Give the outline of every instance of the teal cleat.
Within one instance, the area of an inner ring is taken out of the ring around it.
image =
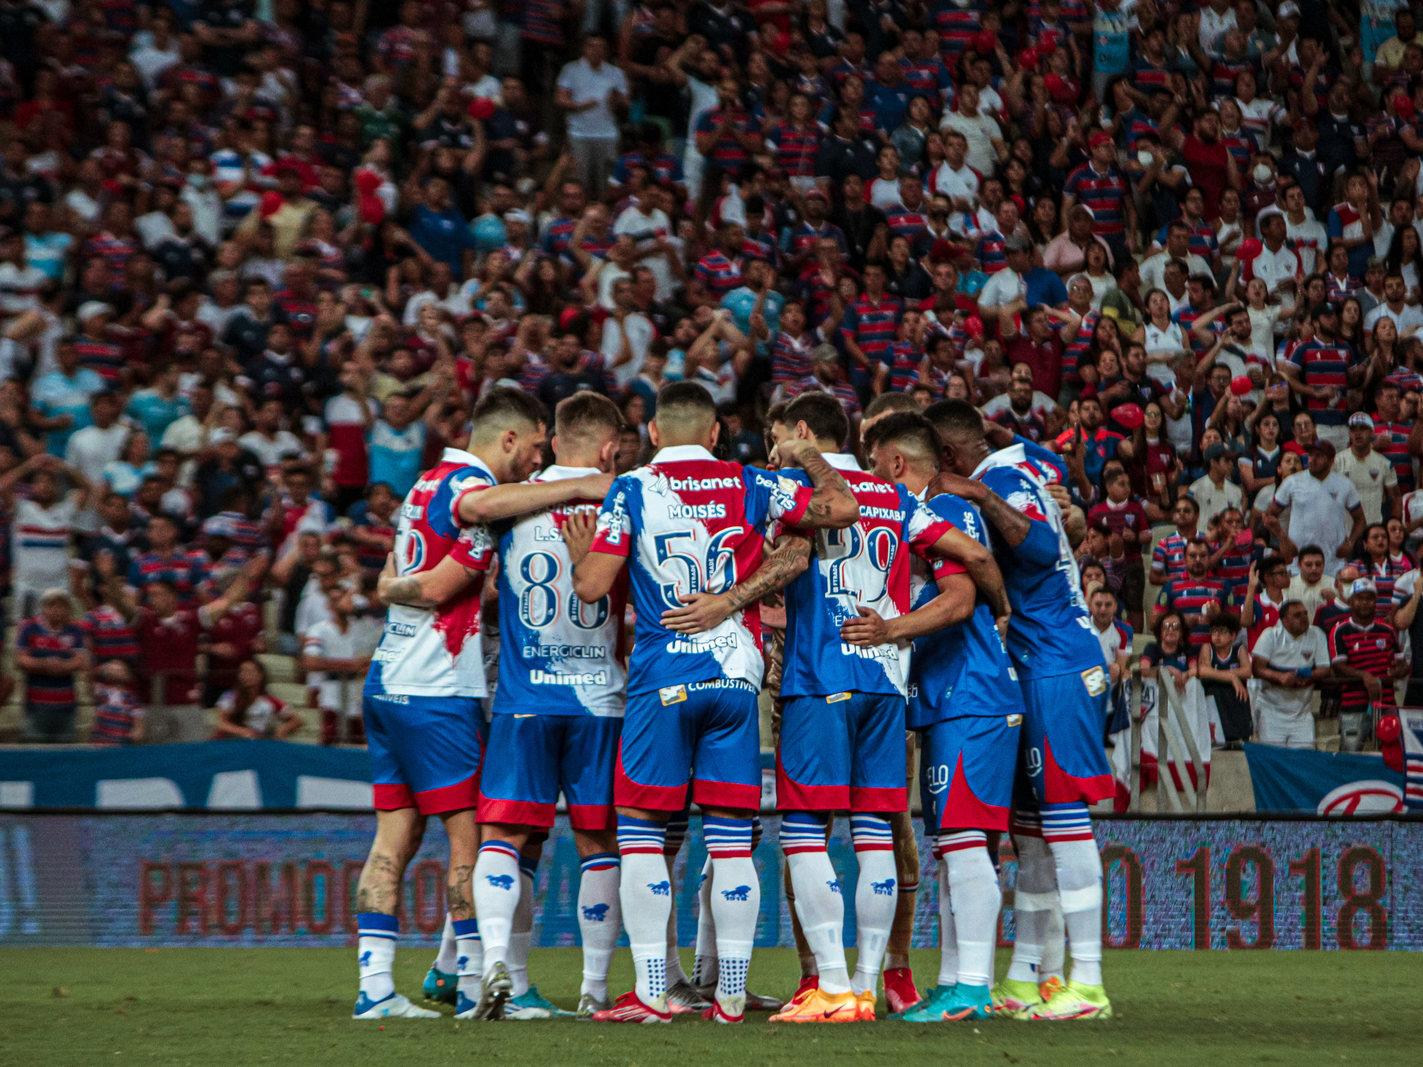
[[[503,1018],[507,1020],[520,1021],[541,1020],[573,1017],[574,1013],[559,1008],[540,994],[536,986],[531,986],[524,993],[509,999],[504,1008]]]
[[[908,1009],[890,1016],[892,1020],[916,1023],[937,1022],[942,1020],[942,1005],[952,997],[956,987],[951,985],[937,985],[925,991],[923,998]]]
[[[456,974],[443,972],[432,966],[424,978],[422,989],[426,1000],[455,1005],[458,979]]]
[[[990,989],[987,985],[979,986],[971,986],[960,983],[955,986],[952,995],[942,1006],[942,1021],[975,1021],[991,1019],[994,1011]]]

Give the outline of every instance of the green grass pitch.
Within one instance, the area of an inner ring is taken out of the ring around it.
[[[891,1022],[830,1027],[768,1027],[762,1015],[735,1029],[683,1018],[668,1027],[611,1026],[572,1022],[456,1024],[452,1019],[359,1024],[349,1019],[356,979],[353,952],[321,949],[16,950],[0,950],[0,1059],[9,1064],[186,1063],[229,1065],[260,1063],[412,1064],[469,1061],[493,1064],[639,1064],[647,1067],[869,1061],[900,1067],[912,1063],[1045,1063],[1089,1067],[1095,1059],[1205,1067],[1243,1062],[1420,1062],[1416,992],[1423,980],[1423,957],[1405,953],[1108,953],[1105,967],[1117,1017],[1109,1023],[1044,1025],[1006,1021],[921,1027]],[[576,1003],[581,959],[573,948],[535,951],[530,976],[553,1001],[570,1008]],[[758,951],[752,965],[752,988],[785,996],[793,986],[797,966],[790,950]],[[432,949],[405,945],[397,961],[398,988],[415,997]],[[938,954],[918,951],[914,961],[921,986],[934,978]],[[630,963],[624,950],[615,962],[613,989],[620,992],[630,983]]]

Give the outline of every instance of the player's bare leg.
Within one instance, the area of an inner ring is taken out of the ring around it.
[[[612,956],[621,927],[621,908],[619,894],[620,859],[617,850],[615,834],[610,831],[592,831],[574,830],[574,836],[581,860],[581,874],[578,899],[578,915],[583,957],[583,974],[578,1012],[581,1019],[610,1006],[607,980]]]
[[[358,953],[360,989],[352,1017],[358,1019],[411,1018],[438,1018],[438,1013],[416,1006],[394,990],[393,965],[399,930],[397,912],[403,875],[423,836],[425,820],[413,807],[378,812],[376,834],[359,882],[357,895]]]
[[[520,853],[529,838],[529,828],[502,824],[485,824],[480,829],[480,844],[474,872],[474,906],[479,919],[479,932],[483,947],[483,970],[478,998],[464,1011],[457,1013],[457,1017],[475,1019],[497,1019],[502,1016],[504,1005],[514,993],[508,958],[517,909],[522,892]]]

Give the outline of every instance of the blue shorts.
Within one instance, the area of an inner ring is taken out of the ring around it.
[[[905,699],[897,695],[847,692],[828,696],[805,696],[786,699],[782,712],[777,763],[777,806],[779,811],[893,813],[907,810],[905,723]]]
[[[619,750],[613,798],[618,806],[679,813],[686,804],[688,782],[692,784],[692,800],[703,807],[758,810],[761,798],[757,688],[742,680],[717,680],[676,686],[629,696]]]
[[[477,807],[480,771],[483,760],[485,729],[480,699],[471,697],[399,695],[366,692],[363,696],[365,734],[371,759],[375,809],[381,811],[415,807],[422,814],[438,814]]]
[[[550,829],[554,824],[558,795],[564,793],[571,827],[580,830],[608,830],[613,828],[612,772],[623,719],[616,717],[497,713],[491,725],[478,809],[478,822]]]
[[[1108,711],[1108,679],[1105,669],[1096,666],[1085,671],[1023,680],[1022,685],[1026,715],[1021,769],[1038,804],[1093,803],[1115,796],[1114,780],[1105,753],[1104,732]]]
[[[969,830],[1002,831],[1008,829],[1023,716],[1015,712],[996,716],[961,716],[936,722],[920,730],[921,761],[920,784],[924,823],[929,834],[942,830]]]

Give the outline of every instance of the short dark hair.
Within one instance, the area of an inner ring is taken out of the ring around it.
[[[671,409],[694,410],[704,412],[708,420],[715,420],[717,413],[716,405],[709,391],[703,386],[695,382],[687,381],[667,383],[657,392],[656,407],[659,414]]]
[[[1212,617],[1209,624],[1209,629],[1223,628],[1232,633],[1238,632],[1241,624],[1239,616],[1231,611],[1227,610],[1219,612]]]
[[[1183,494],[1176,499],[1173,505],[1173,508],[1184,503],[1199,515],[1200,511],[1199,503],[1191,496]]]
[[[1298,554],[1298,558],[1302,558],[1305,556],[1318,556],[1324,559],[1325,553],[1321,546],[1314,544],[1309,544],[1302,547]]]
[[[940,451],[940,442],[934,427],[924,415],[910,411],[900,411],[888,415],[871,425],[865,434],[864,447],[866,455],[882,444],[893,444],[912,452],[919,451],[938,466]]]
[[[590,436],[600,431],[607,433],[616,433],[622,428],[624,420],[616,404],[605,395],[591,391],[580,391],[560,402],[555,409],[555,432],[560,435],[573,437]]]
[[[804,421],[817,440],[832,441],[838,450],[844,447],[850,431],[850,423],[841,400],[829,394],[817,391],[802,393],[788,405],[783,416],[783,421],[789,426]]]
[[[497,387],[485,394],[475,405],[472,412],[472,420],[477,435],[480,431],[482,424],[493,424],[499,428],[506,428],[509,422],[523,422],[533,426],[548,425],[548,411],[537,398],[526,392],[510,387]]]
[[[886,392],[876,397],[864,408],[863,419],[867,421],[875,418],[887,412],[900,412],[917,410],[917,406],[911,397],[906,393]]]
[[[955,399],[947,399],[935,403],[925,410],[924,414],[941,438],[957,435],[973,435],[982,437],[984,432],[983,418],[978,409],[966,401]]]

